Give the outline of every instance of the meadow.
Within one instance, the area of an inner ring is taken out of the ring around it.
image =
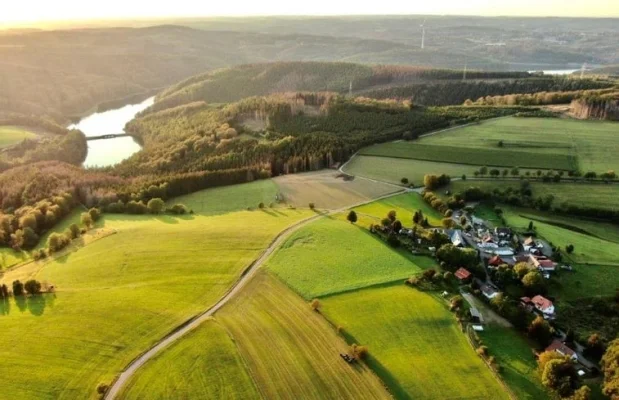
[[[41,264],[32,274],[39,280],[48,282],[56,287],[56,293],[17,301],[13,299],[2,305],[0,316],[2,321],[0,357],[5,361],[0,368],[0,374],[5,377],[4,390],[20,398],[88,399],[96,397],[95,389],[99,383],[110,383],[114,377],[129,361],[188,318],[206,309],[220,297],[280,231],[295,222],[312,215],[310,211],[280,210],[277,214],[264,211],[240,212],[210,217],[196,215],[179,218],[164,216],[105,215],[100,228],[117,232],[56,260]],[[19,268],[6,274],[2,280],[8,284],[21,273]]]
[[[243,291],[214,316],[231,334],[264,399],[385,399],[389,397],[380,380],[364,364],[350,365],[343,361],[339,354],[348,352],[346,343],[319,313],[312,311],[309,304],[274,277],[262,270]]]
[[[381,219],[385,218],[390,211],[396,211],[397,218],[401,221],[404,226],[412,226],[412,219],[415,212],[419,210],[422,211],[424,216],[428,218],[428,222],[432,225],[440,227],[443,216],[437,211],[429,206],[418,193],[406,193],[377,201],[361,206],[354,208],[358,215],[374,217],[373,224],[379,224]]]
[[[399,189],[391,185],[359,178],[347,181],[338,176],[339,172],[332,170],[319,171],[297,174],[292,174],[280,176],[273,179],[287,203],[302,207],[307,207],[309,203],[314,203],[317,208],[324,209],[337,209],[352,205],[398,191]]]
[[[201,325],[182,339],[175,343],[144,365],[123,390],[119,397],[123,399],[187,399],[199,397],[217,399],[261,399],[258,391],[249,375],[233,341],[222,326],[213,320],[209,320]]]
[[[494,356],[499,365],[502,367],[500,374],[503,380],[516,395],[521,400],[537,400],[548,399],[549,397],[541,383],[536,360],[531,345],[524,336],[513,329],[509,328],[505,328],[495,325],[488,325],[483,332],[479,332],[478,334],[484,345],[488,347],[490,355]]]
[[[341,326],[348,341],[368,346],[370,356],[367,363],[387,385],[396,399],[508,399],[507,395],[486,366],[477,355],[458,326],[453,315],[441,301],[433,296],[400,284],[390,286],[371,288],[323,298],[323,313],[332,323]]]
[[[11,126],[0,126],[0,149],[7,147],[20,142],[26,139],[34,139],[37,135],[30,131],[23,128]]]
[[[290,236],[266,264],[267,268],[306,299],[322,296],[388,282],[403,280],[423,270],[423,265],[415,262],[416,257],[406,251],[394,251],[366,229],[341,220],[328,218],[313,222],[303,227]]]
[[[429,144],[422,140],[410,142],[402,141],[379,144],[364,148],[359,153],[360,155],[412,159],[437,162],[471,165],[484,165],[490,167],[519,167],[533,169],[571,170],[575,168],[577,162],[572,155],[558,152],[541,155],[525,151],[519,151],[496,147],[492,149],[488,148],[459,146],[453,143],[447,144]]]
[[[473,125],[425,137],[419,140],[419,144],[457,146],[469,149],[491,149],[498,154],[508,151],[521,151],[526,159],[519,158],[508,162],[522,167],[526,166],[531,158],[550,159],[556,154],[577,157],[579,170],[600,173],[609,170],[619,170],[619,160],[616,156],[619,145],[619,138],[616,134],[618,128],[615,122],[592,121],[552,118],[527,118],[507,117],[484,122],[478,125]],[[499,148],[497,143],[503,140],[503,148]]]
[[[453,177],[459,177],[464,174],[468,176],[473,176],[474,172],[478,170],[480,166],[445,163],[398,158],[367,156],[356,155],[344,168],[344,172],[352,175],[364,177],[396,184],[401,184],[401,179],[405,178],[417,187],[423,185],[423,179],[426,174],[435,174],[439,175],[444,173]]]

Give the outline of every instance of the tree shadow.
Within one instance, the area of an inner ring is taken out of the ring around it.
[[[44,314],[46,307],[53,307],[56,295],[54,294],[38,294],[40,295],[29,296],[23,295],[14,297],[14,301],[19,311],[23,313],[27,310],[34,316],[40,316]],[[11,302],[10,297],[6,299],[0,299],[0,315],[9,315],[11,311]]]
[[[18,308],[22,313],[26,311],[27,307],[27,303],[26,298],[23,294],[22,296],[15,296],[15,302]]]
[[[35,295],[33,296],[29,296],[26,300],[26,305],[31,314],[35,316],[42,316],[46,307],[46,302],[45,295]]]
[[[8,298],[2,298],[4,299],[0,299],[0,315],[9,315],[11,307],[10,302]]]
[[[269,215],[275,217],[279,217],[280,215],[284,215],[286,214],[276,212],[275,210],[271,209],[264,208],[259,210]]]

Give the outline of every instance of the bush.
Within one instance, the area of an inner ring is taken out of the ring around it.
[[[93,226],[94,222],[90,214],[91,213],[85,212],[81,214],[80,220],[82,224],[88,228],[90,228]]]
[[[71,237],[65,234],[53,233],[49,236],[47,245],[50,253],[53,253],[63,249],[69,245],[71,241]]]
[[[262,202],[260,202],[258,206],[259,209],[263,209],[265,208],[265,204]]]
[[[30,280],[29,280],[24,284],[24,288],[28,293],[32,295],[36,295],[41,293],[41,283],[33,279]]]
[[[408,178],[402,178],[401,181],[401,183],[406,185],[406,184],[410,183],[409,182]]]
[[[160,198],[154,198],[150,200],[149,200],[147,204],[148,211],[153,214],[160,214],[164,209],[165,205],[164,201]]]
[[[313,311],[319,311],[321,304],[319,300],[318,299],[314,299],[310,304],[311,307]]]
[[[81,230],[77,224],[71,224],[69,227],[68,232],[70,233],[70,237],[71,239],[75,239],[79,237],[81,234]]]
[[[24,293],[24,285],[18,280],[12,282],[12,288],[14,296],[22,296]]]
[[[347,216],[347,220],[353,224],[357,222],[357,215],[355,211],[351,209]]]
[[[360,360],[364,359],[368,356],[369,352],[367,346],[362,346],[355,344],[354,343],[351,347],[351,351],[352,355],[355,359]]]
[[[314,210],[315,208],[315,204],[312,202],[310,202],[309,205],[310,210]]]
[[[166,212],[172,214],[178,215],[182,215],[187,214],[188,210],[186,206],[182,204],[176,204],[166,209]]]
[[[132,200],[127,203],[125,209],[127,213],[132,214],[145,214],[148,212],[148,208],[146,204],[145,205],[142,201],[138,201]]]

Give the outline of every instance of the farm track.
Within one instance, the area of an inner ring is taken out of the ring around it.
[[[252,262],[242,273],[237,281],[220,300],[203,312],[189,319],[160,340],[149,349],[133,360],[123,371],[111,385],[104,398],[108,400],[115,399],[125,385],[144,364],[153,358],[163,350],[184,336],[202,323],[210,318],[241,291],[254,276],[267,259],[278,249],[291,234],[306,225],[321,218],[343,212],[349,209],[408,192],[408,190],[398,186],[399,191],[327,212],[316,215],[297,222],[279,233],[257,259]]]

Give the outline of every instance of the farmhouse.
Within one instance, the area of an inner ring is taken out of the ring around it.
[[[556,268],[556,263],[542,256],[536,256],[531,254],[529,257],[528,262],[530,266],[536,268],[544,273],[554,272]]]
[[[488,266],[495,267],[497,267],[503,264],[505,264],[505,261],[498,255],[493,256],[495,257],[490,258],[488,262]]]
[[[556,352],[564,356],[568,356],[574,361],[578,361],[578,354],[562,342],[556,339],[544,350],[552,352]]]
[[[460,268],[455,272],[454,276],[455,275],[457,279],[463,282],[467,280],[471,277],[471,272],[464,268]]]
[[[487,284],[482,284],[484,285],[481,285],[480,289],[484,296],[488,299],[492,299],[498,296],[499,292],[498,290],[491,286]]]
[[[521,303],[525,306],[531,309],[535,308],[534,309],[542,313],[545,317],[554,315],[554,311],[555,311],[554,307],[553,302],[540,295],[537,295],[532,298],[526,297],[521,297]]]
[[[454,230],[451,234],[450,239],[453,245],[457,247],[465,247],[466,243],[463,238],[460,230]]]

